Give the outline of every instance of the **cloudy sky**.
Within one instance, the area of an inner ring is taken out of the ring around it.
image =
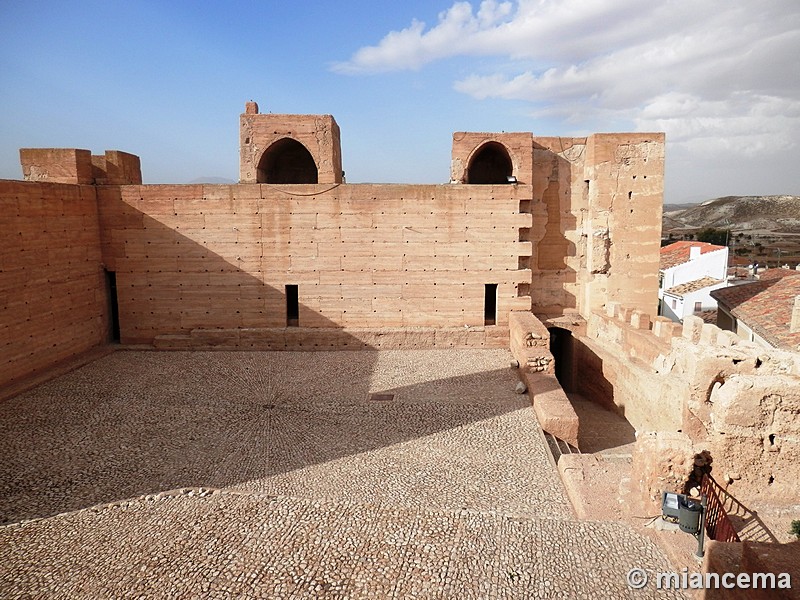
[[[141,155],[145,181],[183,183],[202,177],[238,178],[238,116],[247,100],[257,100],[263,112],[333,114],[342,129],[343,160],[348,181],[439,183],[448,180],[451,137],[454,131],[530,131],[540,135],[582,135],[598,131],[665,131],[668,139],[666,202],[697,201],[724,195],[800,193],[800,3],[796,0],[521,0],[517,2],[380,1],[322,2],[47,2],[3,0],[0,9],[0,178],[20,178],[19,146],[126,150]]]

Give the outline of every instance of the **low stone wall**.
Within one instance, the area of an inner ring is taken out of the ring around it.
[[[511,352],[519,363],[520,376],[526,386],[539,422],[544,430],[578,448],[578,418],[568,398],[555,376],[554,369],[554,360],[549,348],[549,331],[531,312],[511,312],[509,318]]]
[[[686,317],[683,324],[676,324],[610,303],[604,313],[595,312],[589,319],[586,336],[576,338],[577,362],[582,370],[578,390],[598,403],[613,407],[624,415],[639,432],[658,432],[662,435],[673,434],[682,437],[683,457],[691,457],[695,450],[708,450],[714,458],[714,476],[721,483],[728,481],[734,496],[784,504],[800,495],[800,354],[766,349],[738,338],[693,316]],[[659,448],[649,448],[654,460],[667,460]],[[634,461],[634,471],[649,472],[647,467]]]

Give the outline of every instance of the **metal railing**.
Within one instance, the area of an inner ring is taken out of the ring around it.
[[[707,499],[707,503],[705,519],[705,527],[708,538],[720,542],[741,542],[739,536],[732,524],[724,507],[723,496],[725,492],[713,478],[709,475],[704,475],[701,484],[701,492]]]

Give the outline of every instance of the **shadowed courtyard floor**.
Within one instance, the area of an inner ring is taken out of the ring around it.
[[[625,575],[633,566],[653,572],[672,570],[655,545],[622,523],[576,522],[546,449],[527,396],[513,393],[517,379],[506,350],[433,350],[429,351],[232,353],[226,352],[166,353],[119,351],[0,404],[0,521],[0,597],[39,597],[356,598],[419,598],[680,597],[675,591],[627,589]]]

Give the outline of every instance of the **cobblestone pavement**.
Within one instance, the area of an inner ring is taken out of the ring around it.
[[[647,591],[628,591],[624,576],[633,566],[659,571],[671,570],[653,543],[620,523],[574,522],[558,476],[550,463],[527,397],[513,394],[516,378],[506,350],[280,353],[161,353],[120,351],[0,405],[0,520],[0,597],[339,598],[601,598],[648,597]],[[394,393],[394,400],[375,401],[371,393]],[[658,598],[676,597],[659,590]]]

